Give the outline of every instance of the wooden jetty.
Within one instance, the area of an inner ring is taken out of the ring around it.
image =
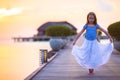
[[[35,36],[33,37],[13,37],[12,39],[16,42],[29,41],[40,41],[45,40],[43,41],[47,41],[52,37],[46,36]]]
[[[120,64],[120,55],[116,54],[112,54],[110,59],[108,63],[102,66],[97,69],[96,68],[94,74],[89,74],[87,69],[82,68],[76,61],[73,55],[71,55],[71,51],[72,47],[70,43],[69,43],[68,47],[64,49],[59,51],[57,56],[50,62],[41,70],[39,71],[35,74],[33,72],[34,76],[32,75],[31,79],[27,79],[27,78],[24,80],[120,80],[120,68],[119,70]]]

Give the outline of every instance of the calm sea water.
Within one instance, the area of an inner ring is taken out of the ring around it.
[[[51,49],[49,45],[49,42],[48,41],[36,42],[16,42],[10,41],[8,42],[1,42],[0,45],[0,80],[23,80],[25,78],[35,70],[39,67],[39,57],[40,55],[39,56],[40,52],[39,49],[48,49],[49,52]]]
[[[35,70],[39,67],[39,57],[40,51],[38,50],[43,49],[48,49],[49,52],[51,49],[49,44],[50,43],[46,41],[38,42],[16,42],[10,41],[8,42],[4,42],[0,43],[0,80],[23,80],[25,78]],[[101,41],[104,45],[104,43],[108,42],[108,40],[103,40]]]

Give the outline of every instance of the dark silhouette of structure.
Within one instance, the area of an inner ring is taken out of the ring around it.
[[[48,27],[55,25],[65,25],[67,27],[71,28],[72,30],[77,31],[77,29],[71,24],[66,21],[61,21],[63,22],[47,22],[40,26],[37,30],[38,31],[37,36],[44,36],[45,34],[45,29]]]

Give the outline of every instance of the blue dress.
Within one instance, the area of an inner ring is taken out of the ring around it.
[[[74,45],[72,49],[72,56],[73,54],[75,58],[78,63],[84,68],[89,69],[93,69],[97,68],[102,65],[108,62],[108,61],[113,50],[113,44],[109,42],[105,44],[102,44],[98,42],[96,38],[97,38],[97,34],[96,29],[97,29],[99,25],[98,24],[93,27],[89,27],[88,25],[86,25],[84,27],[86,30],[85,39],[82,45],[80,46]]]
[[[84,26],[84,27],[86,30],[85,38],[88,40],[95,40],[97,37],[97,29],[99,25],[97,23],[94,27],[90,27],[87,25]]]

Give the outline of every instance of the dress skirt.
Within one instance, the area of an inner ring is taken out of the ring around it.
[[[84,68],[89,69],[93,69],[97,68],[102,65],[108,62],[109,59],[113,50],[113,44],[109,42],[110,43],[102,44],[96,40],[96,39],[91,41],[86,39],[85,39],[82,45],[81,46],[75,45],[73,46],[72,51],[72,56],[73,54],[75,58],[78,63]]]

